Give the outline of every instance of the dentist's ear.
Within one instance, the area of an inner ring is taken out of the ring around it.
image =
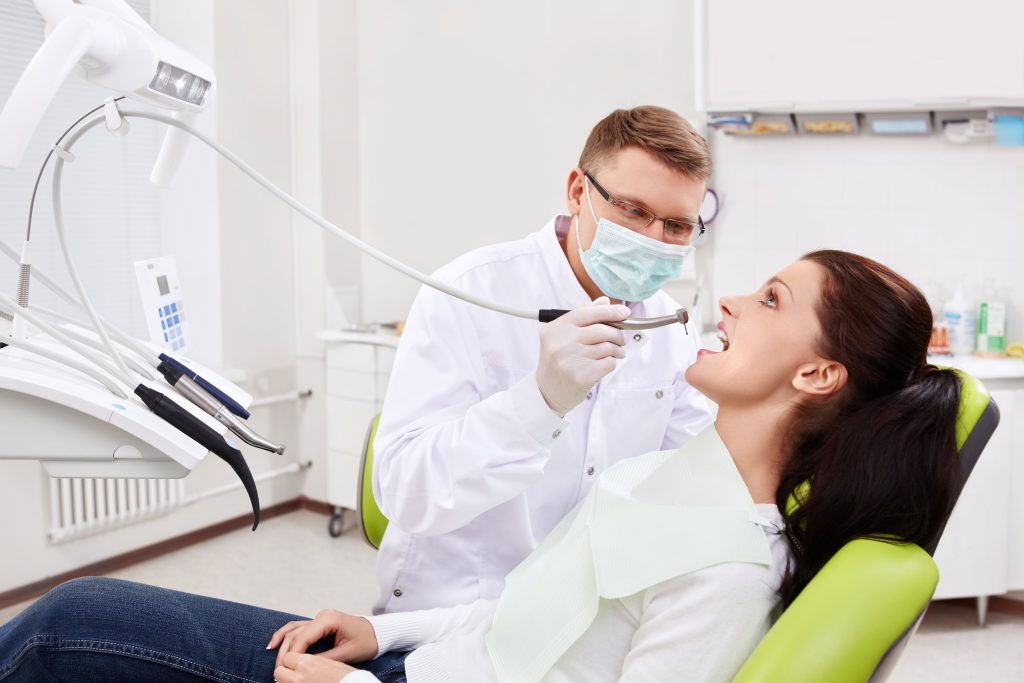
[[[822,360],[816,363],[808,363],[800,366],[792,381],[793,387],[798,391],[816,397],[826,397],[839,392],[844,388],[848,378],[847,369],[839,362],[828,360]]]
[[[567,182],[566,207],[570,216],[575,216],[579,214],[584,190],[584,172],[578,167],[571,170]]]

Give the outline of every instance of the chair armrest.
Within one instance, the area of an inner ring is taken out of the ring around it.
[[[744,664],[732,683],[821,683],[863,683],[869,680],[883,656],[915,621],[929,602],[938,581],[938,570],[932,558],[917,545],[859,539],[846,544],[826,565],[783,614]]]

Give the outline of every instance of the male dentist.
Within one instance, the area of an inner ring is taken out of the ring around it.
[[[487,311],[424,287],[414,302],[397,353],[374,445],[373,494],[390,522],[380,548],[377,568],[381,590],[374,613],[450,606],[499,596],[507,573],[524,559],[589,490],[599,474],[617,461],[652,451],[676,448],[710,424],[712,417],[707,401],[686,383],[682,373],[695,359],[697,340],[679,324],[643,332],[623,332],[605,323],[674,313],[680,306],[659,288],[677,274],[704,230],[699,214],[712,164],[706,142],[681,116],[657,106],[615,111],[595,126],[567,180],[566,210],[527,238],[474,250],[440,269],[436,276],[474,294],[522,309],[575,309],[554,322],[542,324]]]

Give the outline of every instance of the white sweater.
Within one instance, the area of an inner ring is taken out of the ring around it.
[[[679,680],[698,683],[729,682],[770,627],[769,616],[790,554],[782,533],[781,515],[775,505],[757,505],[758,513],[764,518],[772,556],[772,567],[743,563],[725,563],[698,570],[658,584],[622,599],[602,599],[593,623],[544,677],[545,683],[585,682],[589,683]],[[368,617],[377,635],[380,652],[415,648],[406,661],[408,683],[463,682],[482,683],[496,680],[484,639],[489,629],[498,600],[480,600],[466,605]],[[362,670],[345,676],[344,683],[368,683],[379,679]]]

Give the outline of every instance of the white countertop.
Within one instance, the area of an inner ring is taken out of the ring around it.
[[[400,337],[390,332],[368,332],[345,330],[323,330],[316,336],[320,339],[327,342],[335,342],[356,343],[397,348]]]
[[[1024,359],[1008,358],[982,358],[970,356],[929,356],[927,361],[936,365],[952,367],[962,370],[981,380],[992,379],[1024,379]]]

